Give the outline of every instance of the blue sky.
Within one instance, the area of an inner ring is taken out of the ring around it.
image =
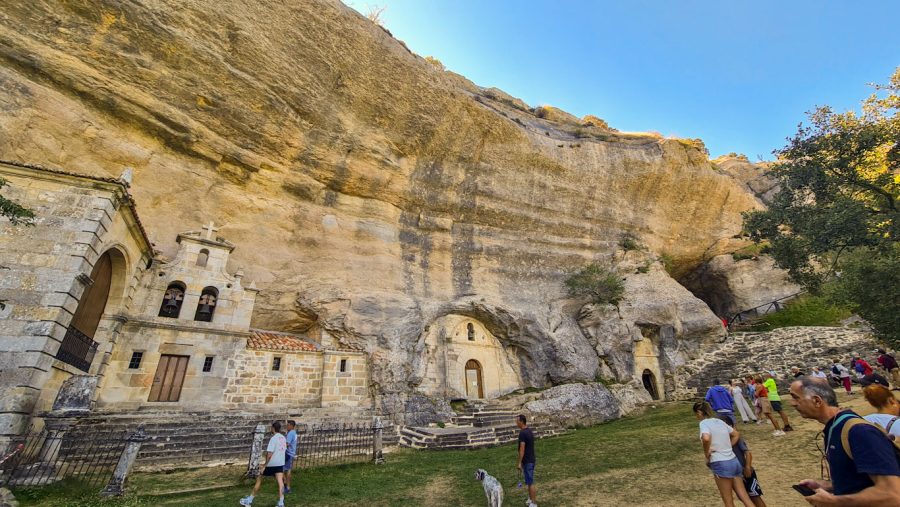
[[[729,1],[676,1],[622,0],[615,2],[581,0],[495,0],[355,0],[348,2],[363,13],[371,4],[387,7],[382,16],[386,28],[418,54],[439,58],[449,70],[462,74],[480,86],[495,86],[534,105],[550,104],[580,116],[594,113],[622,131],[657,131],[665,135],[703,138],[713,157],[733,151],[768,160],[814,106],[827,104],[839,110],[854,109],[871,90],[866,83],[884,83],[900,62],[900,1]]]

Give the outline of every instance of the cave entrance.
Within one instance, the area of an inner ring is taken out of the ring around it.
[[[654,374],[649,369],[645,369],[642,374],[642,382],[644,387],[648,392],[651,396],[653,400],[659,400],[659,394],[656,387],[656,379]]]

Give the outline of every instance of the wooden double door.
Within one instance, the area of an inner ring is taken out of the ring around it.
[[[148,400],[150,402],[177,402],[179,399],[189,359],[189,356],[171,355],[162,355],[156,371]]]

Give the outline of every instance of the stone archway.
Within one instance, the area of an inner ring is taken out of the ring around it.
[[[57,359],[88,372],[99,345],[94,340],[102,317],[112,307],[119,305],[123,297],[127,271],[125,257],[119,249],[111,248],[102,254],[95,263],[90,276],[91,283],[84,290],[75,311],[71,322],[57,352]]]
[[[484,392],[482,368],[481,364],[477,360],[469,359],[465,365],[465,376],[466,394],[469,399],[475,398],[480,399],[484,399]]]
[[[662,399],[664,395],[661,382],[662,376],[662,371],[660,366],[659,351],[660,327],[655,325],[639,325],[641,335],[641,339],[634,342],[633,348],[634,370],[634,377],[639,378],[646,389],[654,399]]]

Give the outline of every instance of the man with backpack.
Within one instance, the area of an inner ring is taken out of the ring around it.
[[[886,372],[888,372],[894,390],[900,390],[900,366],[892,355],[888,354],[884,349],[877,349],[876,351],[879,355],[877,361]]]
[[[879,426],[873,425],[852,411],[839,408],[834,390],[825,382],[816,378],[806,377],[792,383],[790,390],[792,404],[802,417],[816,420],[825,425],[825,454],[831,477],[831,481],[807,479],[799,485],[813,490],[813,494],[805,497],[806,501],[815,506],[839,505],[844,506],[900,506],[900,451]]]

